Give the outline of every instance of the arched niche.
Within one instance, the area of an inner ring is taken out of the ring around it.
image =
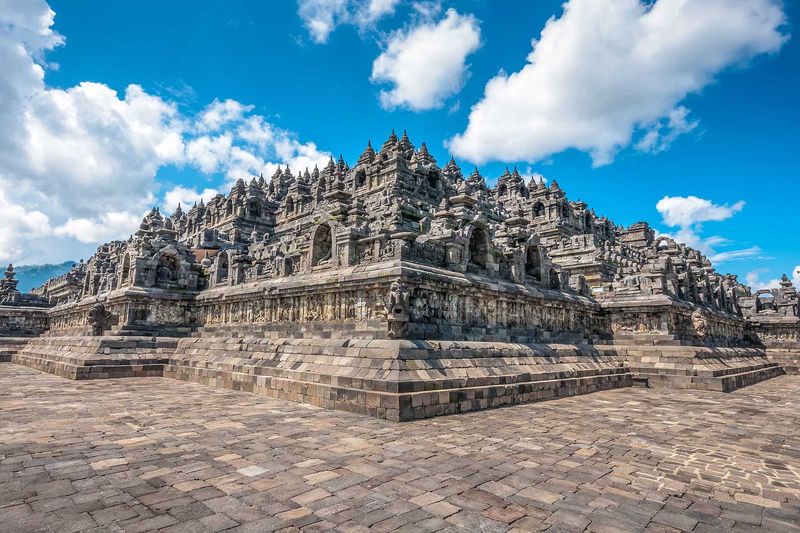
[[[654,249],[657,251],[664,251],[670,248],[670,242],[669,238],[665,237],[659,237],[653,244]]]
[[[177,281],[180,267],[180,261],[173,253],[164,253],[158,258],[158,262],[156,268],[156,283],[169,283]]]
[[[332,256],[333,246],[332,232],[329,224],[322,224],[316,228],[313,234],[311,254],[312,255],[311,266],[317,266],[329,262]]]
[[[487,232],[482,228],[475,227],[471,233],[468,247],[469,261],[469,265],[477,267],[481,269],[487,269],[489,262],[489,242]]]
[[[229,273],[229,264],[228,253],[222,252],[218,254],[215,271],[215,284],[223,284],[228,281]]]
[[[366,184],[367,180],[366,172],[362,169],[363,170],[359,170],[356,174],[355,181],[355,187],[358,188],[362,187]]]
[[[543,203],[539,201],[538,201],[533,205],[532,210],[532,214],[534,218],[538,218],[544,216],[545,214],[545,207]]]
[[[120,285],[124,285],[129,281],[130,275],[130,258],[129,254],[125,254],[123,258],[122,266],[121,268]]]
[[[775,297],[773,293],[768,290],[763,289],[756,292],[756,312],[770,312],[775,311]]]
[[[252,200],[248,205],[248,216],[255,218],[259,218],[261,215],[261,207],[258,201]]]
[[[556,270],[552,269],[549,276],[549,285],[551,289],[557,289],[557,290],[561,288],[561,284],[559,275]]]
[[[439,176],[437,172],[436,171],[432,171],[427,175],[428,186],[435,189],[438,189],[439,185]]]
[[[537,283],[542,282],[542,266],[541,253],[539,248],[536,244],[531,244],[526,248],[525,263],[525,274],[527,278]]]

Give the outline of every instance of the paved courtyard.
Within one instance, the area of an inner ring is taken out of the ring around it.
[[[730,394],[637,389],[625,389],[535,404],[399,424],[161,378],[74,382],[11,364],[0,364],[0,531],[368,531],[699,531],[800,531],[800,377],[781,377]]]

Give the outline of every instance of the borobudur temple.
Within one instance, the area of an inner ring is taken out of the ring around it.
[[[630,386],[641,386],[728,391],[787,372],[796,372],[800,355],[800,323],[797,293],[785,275],[779,289],[753,292],[733,275],[718,273],[701,252],[656,233],[644,221],[625,228],[595,214],[585,202],[571,201],[556,182],[526,181],[516,169],[502,173],[491,188],[477,169],[465,175],[453,159],[440,167],[427,149],[393,133],[377,151],[369,143],[352,168],[341,157],[320,170],[280,169],[269,179],[238,180],[230,192],[166,216],[153,208],[130,239],[103,244],[91,258],[27,294],[19,293],[11,265],[0,283],[0,359],[73,379],[95,379],[140,376],[168,377],[402,421]]]

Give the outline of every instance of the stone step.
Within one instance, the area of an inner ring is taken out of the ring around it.
[[[116,335],[128,337],[135,336],[140,336],[175,337],[179,338],[186,337],[192,334],[194,329],[189,327],[175,326],[153,326],[139,325],[135,326],[128,325],[124,326],[114,326],[105,334],[110,335]]]
[[[709,376],[648,372],[643,372],[636,369],[631,369],[635,383],[646,382],[646,386],[652,388],[667,388],[705,390],[723,392],[730,392],[749,385],[784,374],[783,368],[776,365],[771,365],[757,368],[747,368],[740,372],[718,376]]]

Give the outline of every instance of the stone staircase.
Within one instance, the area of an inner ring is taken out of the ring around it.
[[[148,377],[161,376],[165,365],[177,346],[177,340],[170,338],[138,337],[42,337],[31,339],[23,345],[11,356],[11,362],[29,367],[70,379],[99,379],[129,377]]]
[[[456,341],[362,340],[338,339],[273,339],[258,337],[212,337],[201,331],[195,336],[180,340],[174,356],[164,371],[164,376],[235,390],[240,390],[398,421],[409,420],[568,396],[631,385],[631,373],[620,364],[613,348],[602,351],[588,345],[521,344]]]
[[[778,363],[769,359],[765,351],[758,348],[724,347],[713,348],[709,347],[684,345],[679,340],[669,344],[637,345],[623,343],[619,344],[615,343],[620,358],[633,374],[633,380],[636,385],[729,392],[785,373]]]
[[[182,338],[191,335],[196,329],[186,326],[171,326],[159,325],[155,326],[141,325],[126,325],[120,326],[114,325],[103,335],[108,336],[137,337],[163,337]]]
[[[783,369],[759,348],[714,348],[694,346],[667,336],[655,335],[617,338],[612,344],[520,343],[457,341],[423,341],[345,338],[275,338],[269,328],[234,331],[209,326],[194,331],[176,330],[172,336],[134,335],[131,329],[125,335],[44,337],[0,340],[0,360],[20,364],[71,379],[99,379],[125,377],[168,377],[234,390],[239,390],[397,421],[409,420],[550,399],[633,385],[728,392],[783,373]]]
[[[0,362],[11,362],[13,355],[30,340],[30,338],[22,337],[0,337]]]

